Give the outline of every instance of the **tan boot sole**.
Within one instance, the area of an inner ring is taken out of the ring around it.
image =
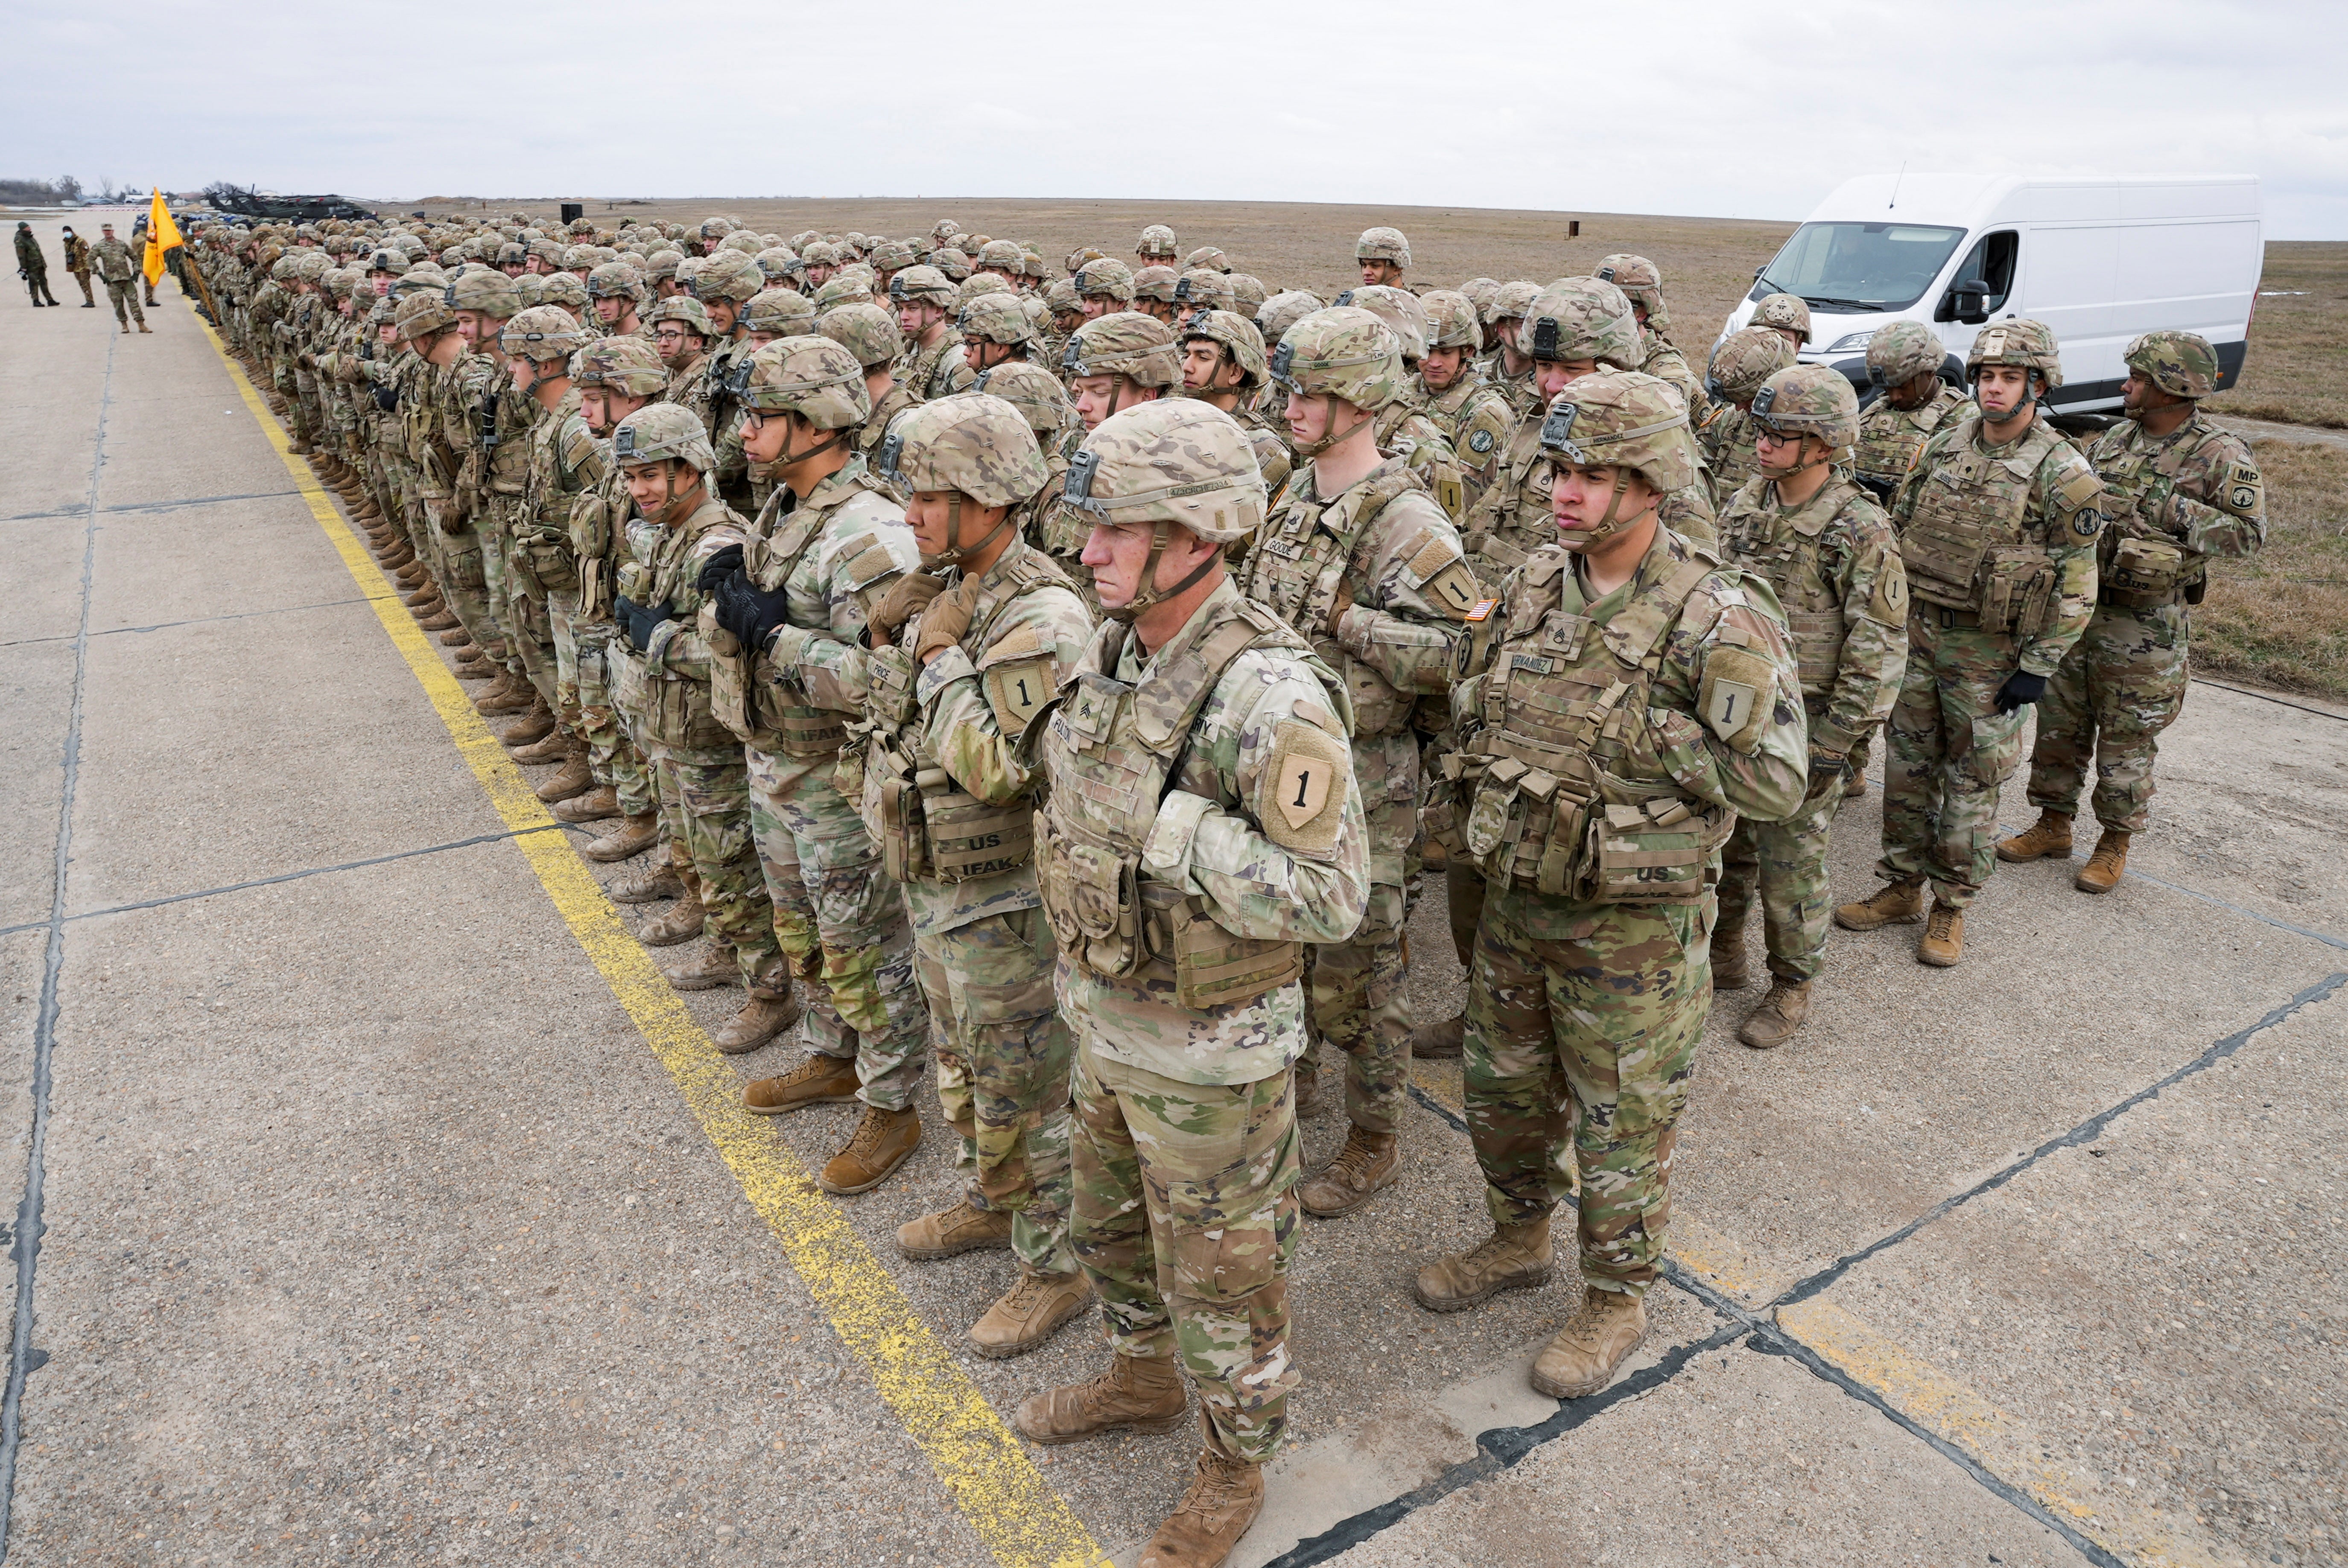
[[[1535,1367],[1528,1380],[1536,1390],[1549,1397],[1562,1399],[1584,1398],[1601,1391],[1615,1379],[1624,1366],[1636,1353],[1647,1336],[1643,1332],[1639,1338],[1627,1348],[1617,1360],[1596,1378],[1568,1384],[1544,1378]]]
[[[1421,1289],[1415,1276],[1412,1283],[1412,1294],[1422,1307],[1431,1311],[1446,1313],[1460,1311],[1484,1304],[1500,1294],[1514,1290],[1539,1289],[1550,1284],[1555,1268],[1553,1265],[1530,1273],[1511,1276],[1491,1284],[1473,1296],[1440,1301],[1429,1298]]]
[[[1024,1355],[1042,1347],[1063,1327],[1083,1315],[1093,1303],[1088,1292],[1074,1299],[1063,1311],[1047,1318],[1025,1337],[1002,1345],[989,1345],[970,1335],[965,1336],[973,1348],[983,1357],[992,1359],[1009,1359]]]
[[[1141,1434],[1159,1434],[1172,1430],[1185,1423],[1189,1414],[1186,1394],[1185,1408],[1175,1414],[1162,1418],[1140,1418],[1108,1423],[1079,1432],[1062,1435],[1039,1435],[1019,1425],[1020,1435],[1042,1446],[1061,1446],[1121,1431]]]
[[[851,1185],[835,1184],[819,1173],[817,1179],[819,1186],[832,1195],[859,1195],[875,1189],[894,1175],[920,1147],[917,1140],[896,1158],[862,1183]]]

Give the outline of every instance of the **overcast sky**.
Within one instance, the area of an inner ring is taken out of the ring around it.
[[[98,8],[9,3],[10,90],[0,97],[0,173],[192,189],[222,178],[282,190],[373,197],[963,196],[1285,200],[1797,219],[1849,174],[1896,170],[2250,173],[2262,179],[2270,239],[2348,239],[2348,4],[2137,0],[1948,5],[1821,0],[1807,5],[1652,0],[1614,9],[1531,4],[1131,5],[860,0],[829,6],[687,0],[664,5],[417,0],[386,5],[229,5],[126,0]]]

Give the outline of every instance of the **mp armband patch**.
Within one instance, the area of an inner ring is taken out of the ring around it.
[[[1767,723],[1774,692],[1775,668],[1771,661],[1750,649],[1716,645],[1707,656],[1698,695],[1698,712],[1705,723],[1722,742],[1738,753],[1748,754],[1756,749]]]
[[[1312,723],[1291,717],[1278,725],[1258,807],[1259,821],[1267,836],[1281,846],[1299,853],[1317,856],[1328,854],[1334,846],[1344,815],[1344,792],[1340,786],[1350,764],[1349,749],[1344,740]]]

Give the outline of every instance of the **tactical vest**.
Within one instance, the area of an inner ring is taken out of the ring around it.
[[[1547,528],[1552,520],[1549,508],[1549,466],[1540,455],[1538,419],[1520,424],[1512,436],[1502,468],[1462,527],[1462,544],[1483,581],[1497,581],[1526,562],[1554,536],[1533,538],[1536,528]],[[1538,518],[1529,522],[1524,515],[1529,506],[1538,507]]]
[[[874,651],[870,665],[869,731],[857,749],[863,773],[855,798],[891,877],[955,883],[1000,875],[1027,864],[1032,858],[1035,808],[1025,803],[994,805],[962,790],[925,748],[916,683],[921,669],[910,649],[895,643]],[[959,645],[974,663],[984,656],[997,668],[1007,661],[994,647],[994,628],[1020,598],[1047,587],[1074,588],[1049,558],[1023,543],[987,574],[994,579],[982,593]],[[1038,676],[1024,670],[1015,678],[1025,685],[994,706],[1040,712],[1053,696]],[[1010,650],[1015,655],[1052,654],[1049,647]],[[855,762],[843,757],[842,782],[855,771]],[[982,668],[982,683],[994,677]]]
[[[1970,624],[2026,639],[2041,634],[2059,614],[2057,567],[2043,541],[2029,537],[2027,520],[2036,473],[2049,453],[2065,444],[2040,418],[2005,456],[1992,456],[1982,450],[1976,439],[1982,422],[1976,412],[1952,426],[1937,460],[1922,481],[1900,542],[1911,599],[1941,609],[1946,625]]]
[[[704,682],[666,667],[654,668],[639,655],[624,662],[632,687],[624,704],[641,718],[646,738],[656,744],[679,749],[706,750],[731,746],[736,737],[716,714],[713,702],[714,672],[718,661],[712,656],[713,680]],[[631,595],[633,603],[667,605],[679,620],[693,622],[705,604],[696,582],[701,567],[697,548],[704,538],[716,529],[740,530],[743,519],[714,499],[707,502],[684,525],[664,534],[653,553],[644,599]]]
[[[1821,539],[1827,526],[1862,493],[1854,482],[1837,471],[1809,502],[1788,512],[1778,510],[1773,488],[1765,487],[1753,506],[1734,510],[1723,521],[1725,548],[1735,563],[1768,579],[1785,610],[1797,653],[1802,693],[1807,699],[1829,697],[1839,669],[1839,655],[1849,628],[1845,610],[1823,568]]]
[[[1339,650],[1323,630],[1360,541],[1385,509],[1403,495],[1427,488],[1417,472],[1396,466],[1375,476],[1334,500],[1296,500],[1266,523],[1238,586],[1243,595],[1268,608],[1291,627],[1302,630],[1325,661],[1340,671],[1354,711],[1354,737],[1365,740],[1397,733],[1408,723],[1416,694],[1395,689],[1375,669]],[[1464,582],[1462,613],[1483,597],[1470,572],[1445,549],[1441,569],[1430,565],[1426,581]],[[1332,510],[1351,502],[1349,522],[1342,534],[1321,525]],[[1427,541],[1416,540],[1405,548],[1424,549]]]
[[[1560,548],[1536,559],[1522,574],[1523,597],[1511,610],[1480,693],[1482,728],[1460,756],[1445,758],[1445,772],[1465,774],[1474,789],[1464,835],[1467,851],[1489,881],[1590,904],[1673,904],[1700,901],[1709,885],[1712,858],[1735,825],[1734,814],[1689,795],[1667,773],[1632,759],[1630,742],[1647,722],[1648,698],[1666,640],[1694,591],[1718,563],[1700,553],[1640,591],[1601,627],[1591,619],[1570,559]]]
[[[1192,1010],[1245,1003],[1302,976],[1303,943],[1236,937],[1215,921],[1202,899],[1146,875],[1140,854],[1188,750],[1199,713],[1235,660],[1253,647],[1305,651],[1303,641],[1262,606],[1241,599],[1221,601],[1221,619],[1190,641],[1189,652],[1152,671],[1146,691],[1113,678],[1127,630],[1113,627],[1092,646],[1094,655],[1066,687],[1043,732],[1042,751],[1052,790],[1034,818],[1039,898],[1065,956],[1102,977],[1141,981],[1154,994],[1170,994],[1177,1006]]]
[[[2098,543],[2101,603],[2147,610],[2179,602],[2198,603],[2206,589],[2206,556],[2159,531],[2151,519],[2178,488],[2177,479],[2206,446],[2226,436],[2219,426],[2209,425],[2166,442],[2156,449],[2123,451],[2110,467],[2097,465],[2098,477],[2116,498],[2112,514],[2120,526],[2106,528]]]
[[[772,689],[755,681],[755,661],[760,651],[747,649],[706,615],[704,625],[711,631],[712,700],[720,721],[745,743],[767,754],[802,759],[835,756],[847,738],[850,715],[837,710],[779,701]],[[844,498],[825,507],[800,507],[780,518],[780,529],[770,536],[754,528],[745,545],[743,570],[749,580],[766,592],[781,591],[836,511],[847,502]],[[842,544],[839,559],[853,563],[869,550],[883,548],[878,534],[866,533]],[[855,487],[886,495],[884,487],[860,472],[850,483]]]
[[[1928,440],[1962,405],[1962,400],[1937,395],[1915,410],[1893,410],[1887,402],[1878,404],[1862,423],[1851,466],[1856,477],[1872,482],[1885,497],[1906,477]]]
[[[1401,456],[1421,477],[1438,505],[1456,525],[1465,513],[1465,480],[1455,456],[1421,436],[1429,436],[1442,441],[1441,431],[1412,405],[1397,398],[1377,415],[1372,439],[1380,451]],[[1410,428],[1415,418],[1424,422],[1424,432]]]
[[[577,411],[580,395],[574,387],[532,432],[522,507],[515,532],[511,564],[542,592],[572,590],[580,585],[578,563],[571,539],[573,507],[585,497],[561,487],[564,475],[575,471],[592,453],[593,442]]]

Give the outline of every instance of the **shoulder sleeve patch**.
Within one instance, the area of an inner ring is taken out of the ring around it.
[[[982,687],[1004,736],[1016,737],[1024,735],[1032,721],[1046,708],[1056,692],[1055,659],[1047,652],[989,665],[982,671]]]
[[[1766,657],[1750,649],[1719,644],[1707,652],[1698,698],[1699,712],[1704,723],[1725,745],[1743,754],[1750,754],[1757,748],[1767,722],[1774,699],[1775,667]]]
[[[1422,584],[1422,593],[1428,602],[1456,620],[1473,619],[1477,608],[1487,601],[1484,589],[1464,559],[1454,559]]]
[[[1412,541],[1415,550],[1407,561],[1407,569],[1414,579],[1424,581],[1450,562],[1461,559],[1463,553],[1456,540],[1430,528],[1424,530]]]
[[[2082,460],[2077,469],[2055,487],[2062,512],[2068,513],[2090,505],[2103,491],[2102,483],[2092,468]]]
[[[1327,855],[1334,846],[1343,820],[1344,793],[1341,784],[1351,760],[1346,743],[1325,729],[1297,717],[1282,721],[1275,731],[1271,758],[1259,785],[1258,817],[1265,835],[1281,846],[1306,855]]]

